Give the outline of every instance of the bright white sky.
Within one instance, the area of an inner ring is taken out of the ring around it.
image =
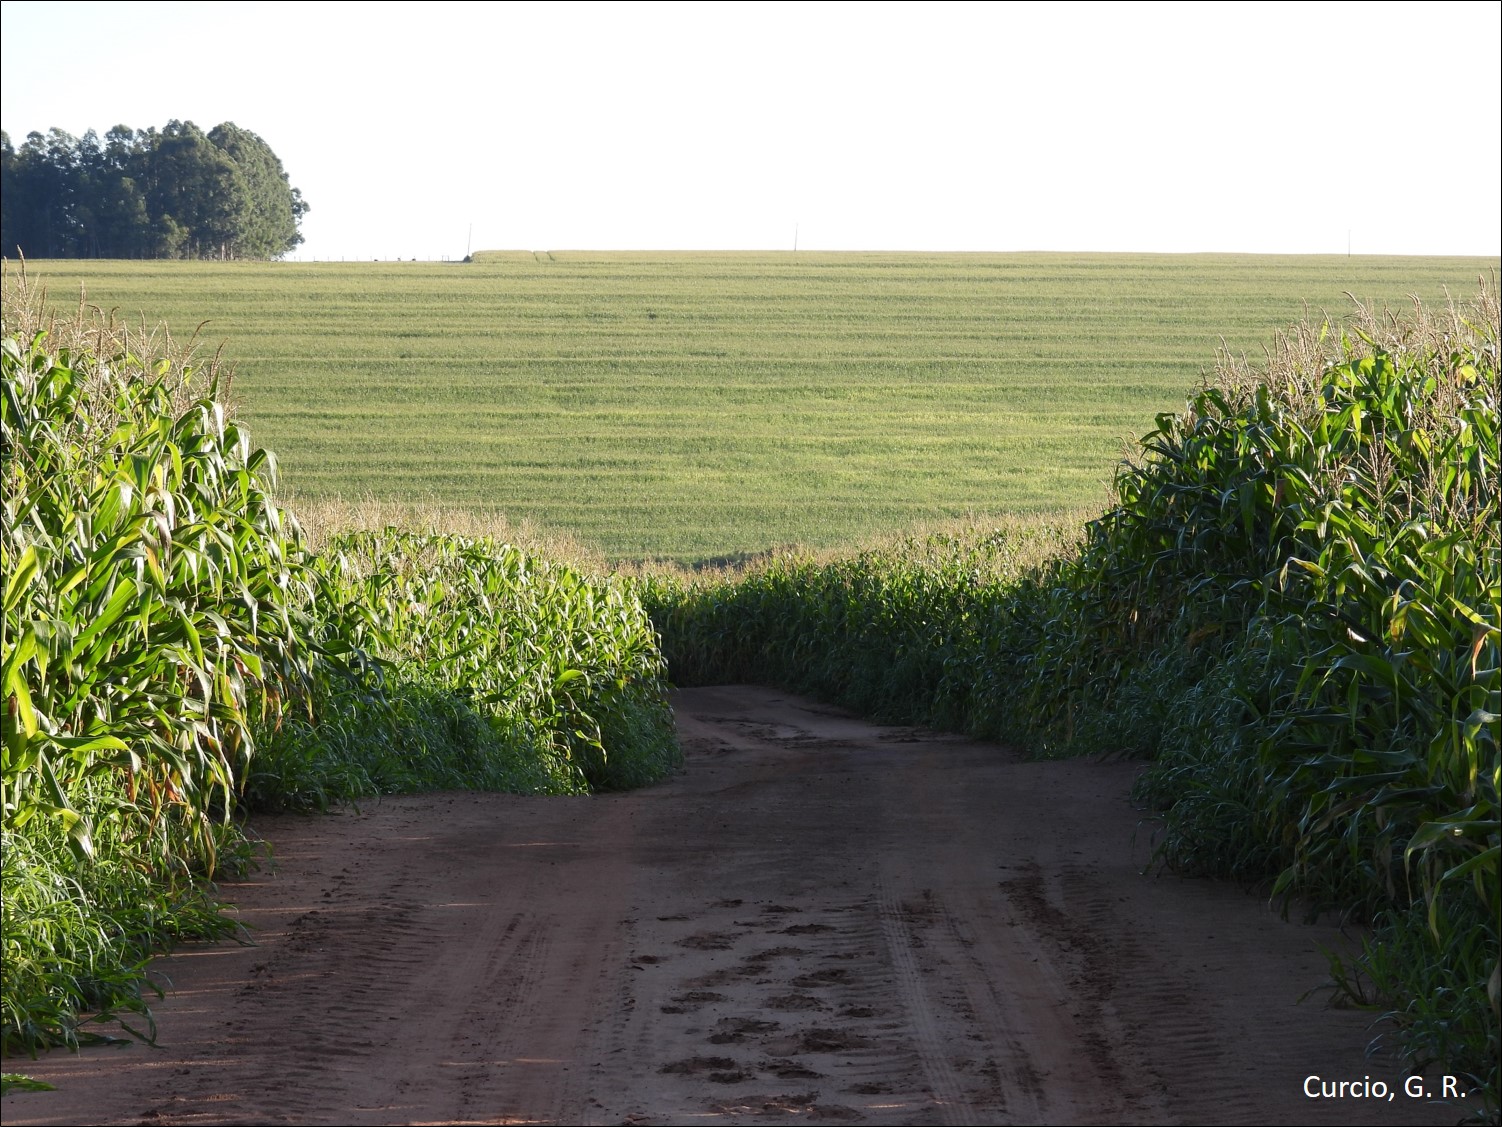
[[[45,3],[5,0],[0,115],[14,145],[32,130],[157,126],[187,118],[206,130],[227,119],[264,137],[312,206],[298,258],[461,257],[467,248],[787,249],[856,249],[1311,252],[1498,256],[1502,210],[1502,3],[847,4]]]

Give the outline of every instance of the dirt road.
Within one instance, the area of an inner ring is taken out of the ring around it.
[[[1405,1094],[1392,1061],[1364,1059],[1368,1015],[1295,1000],[1324,977],[1317,943],[1339,941],[1334,930],[1283,923],[1259,901],[1220,884],[1141,875],[1151,831],[1127,803],[1132,764],[1030,763],[993,746],[908,728],[879,727],[771,689],[735,687],[680,692],[676,704],[689,765],[677,779],[639,793],[576,800],[464,794],[389,799],[334,817],[261,819],[256,826],[275,847],[277,872],[224,888],[260,945],[182,952],[161,964],[175,987],[159,1010],[160,1044],[53,1056],[26,1070],[62,1089],[6,1097],[4,1123],[632,1124],[769,1123],[972,1124],[1033,1123],[1454,1123],[1457,1112]],[[1307,1077],[1388,1083],[1395,1099],[1306,1097]]]

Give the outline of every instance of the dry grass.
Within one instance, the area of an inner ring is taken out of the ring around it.
[[[368,495],[355,499],[300,496],[292,491],[281,498],[288,509],[295,514],[312,547],[317,551],[340,534],[359,531],[379,531],[389,528],[426,535],[457,535],[473,539],[484,538],[518,547],[529,554],[564,562],[587,574],[603,574],[610,570],[602,552],[569,533],[547,529],[528,519],[514,519],[498,509],[460,507],[438,501],[386,501]]]
[[[234,376],[233,367],[224,361],[222,344],[212,354],[203,348],[201,324],[186,341],[174,336],[165,323],[150,324],[144,317],[135,325],[121,319],[116,312],[88,302],[85,290],[71,311],[62,312],[50,302],[47,288],[28,274],[24,261],[14,267],[6,261],[0,274],[0,288],[4,333],[28,342],[40,334],[45,335],[49,350],[91,355],[107,361],[127,356],[152,359],[151,376],[168,375],[166,384],[172,391],[174,408],[181,410],[201,398],[215,398],[232,414],[235,406],[231,394]],[[98,381],[127,373],[123,366],[104,363],[90,374]]]

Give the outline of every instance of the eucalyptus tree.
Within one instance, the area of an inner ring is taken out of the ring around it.
[[[309,208],[269,145],[256,134],[226,121],[206,134],[192,122],[173,120],[160,130],[137,131],[120,124],[110,129],[102,140],[92,129],[78,139],[60,130],[29,134],[19,150],[3,137],[3,211],[0,215],[0,253],[44,257],[278,258],[304,241],[297,227]]]

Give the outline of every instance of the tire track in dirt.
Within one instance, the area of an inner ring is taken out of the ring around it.
[[[913,1039],[931,1088],[933,1100],[941,1110],[943,1123],[962,1124],[977,1121],[976,1112],[964,1094],[941,1038],[941,1030],[933,1015],[913,948],[918,941],[908,928],[906,919],[909,914],[922,914],[899,903],[889,887],[882,887],[880,906],[884,935],[895,966],[901,995],[906,1004],[912,1025]]]
[[[1300,1091],[1304,1076],[1401,1080],[1391,1061],[1364,1059],[1365,1015],[1292,1004],[1324,974],[1316,942],[1341,943],[1333,929],[1284,924],[1255,900],[1213,883],[1141,876],[1147,853],[1126,798],[1134,768],[1127,764],[1028,763],[996,747],[911,728],[881,727],[773,690],[732,687],[681,692],[676,703],[689,766],[679,777],[638,793],[573,800],[446,794],[385,800],[333,818],[259,820],[278,850],[278,873],[223,887],[260,946],[185,950],[160,964],[177,988],[159,1011],[160,1046],[50,1057],[27,1069],[63,1091],[6,1096],[5,1124],[48,1123],[743,1123],[1449,1123],[1459,1112],[1420,1102],[1310,1101]]]

